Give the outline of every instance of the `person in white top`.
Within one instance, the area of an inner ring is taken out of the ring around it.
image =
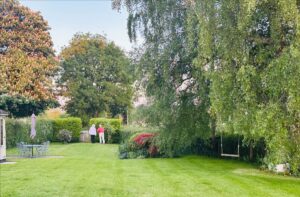
[[[89,133],[91,137],[91,142],[94,143],[95,143],[96,129],[95,124],[94,124],[90,127],[89,132]]]

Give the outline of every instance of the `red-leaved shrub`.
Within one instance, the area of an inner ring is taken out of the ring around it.
[[[138,147],[138,149],[143,149],[147,150],[148,153],[150,157],[153,157],[157,155],[158,153],[158,148],[154,145],[152,141],[154,136],[157,134],[155,133],[139,133],[141,134],[137,134],[132,140]]]
[[[139,134],[134,138],[133,139],[134,142],[139,145],[142,146],[146,145],[146,143],[151,141],[151,140],[155,135],[155,133],[142,133],[140,134]]]

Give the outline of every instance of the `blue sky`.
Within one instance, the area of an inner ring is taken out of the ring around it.
[[[124,50],[129,51],[132,45],[129,41],[127,33],[127,11],[124,9],[119,12],[111,9],[111,1],[107,0],[62,0],[21,0],[20,3],[35,11],[40,11],[45,20],[47,20],[51,29],[50,31],[56,52],[59,53],[62,47],[68,44],[73,35],[78,32],[85,32],[98,33],[106,36],[108,40],[113,41]]]

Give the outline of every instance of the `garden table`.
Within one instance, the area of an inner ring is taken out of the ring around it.
[[[26,148],[30,149],[31,147],[31,158],[35,157],[34,156],[34,152],[33,149],[35,148],[36,149],[43,146],[44,145],[32,144],[26,144],[22,146],[25,148]]]

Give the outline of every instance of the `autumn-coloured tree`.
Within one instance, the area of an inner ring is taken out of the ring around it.
[[[46,100],[52,97],[51,88],[51,77],[56,68],[56,63],[54,54],[53,45],[49,32],[49,27],[47,23],[39,13],[32,11],[15,0],[0,0],[0,94],[5,94],[13,96],[17,95],[25,97],[29,99],[42,100]]]

